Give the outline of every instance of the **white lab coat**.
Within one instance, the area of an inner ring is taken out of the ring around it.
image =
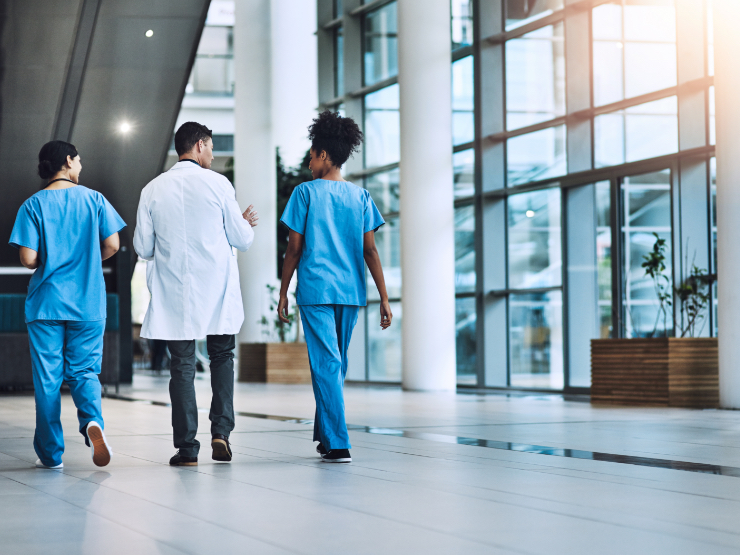
[[[181,161],[149,183],[141,192],[133,247],[140,257],[149,261],[147,281],[151,299],[142,327],[141,337],[168,340],[190,340],[212,335],[236,334],[240,331],[244,316],[236,258],[232,246],[244,252],[252,245],[254,234],[251,225],[243,218],[232,185],[224,176],[188,161]]]

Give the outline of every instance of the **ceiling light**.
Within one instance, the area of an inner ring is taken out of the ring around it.
[[[532,218],[535,216],[535,212],[532,210],[527,210],[526,213],[526,217],[528,218]]]
[[[151,38],[152,37],[154,33],[152,29],[146,31],[145,35],[147,38]]]
[[[128,133],[131,129],[131,124],[127,122],[122,122],[119,127],[119,130],[123,133]]]

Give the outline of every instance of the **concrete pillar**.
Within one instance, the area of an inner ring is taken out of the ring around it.
[[[740,158],[737,154],[740,150],[740,102],[736,93],[740,88],[740,66],[737,62],[737,54],[740,50],[740,35],[737,31],[737,23],[740,19],[740,4],[735,0],[714,0],[715,81],[716,93],[716,125],[718,252],[718,296],[720,303],[718,314],[720,382],[720,405],[725,408],[740,408],[740,342],[736,340],[740,332],[740,291],[737,286],[740,281],[740,258],[736,254],[740,243],[740,220],[737,216],[740,212]]]
[[[277,284],[276,235],[277,213],[275,154],[272,126],[271,0],[235,0],[234,52],[235,76],[235,141],[234,150],[235,183],[237,200],[243,209],[253,203],[260,216],[259,224],[255,229],[254,243],[248,252],[237,254],[245,319],[238,339],[240,343],[262,341],[262,326],[258,323],[262,315],[268,312],[269,304],[266,284]]]
[[[402,382],[406,390],[454,391],[456,386],[454,251],[454,229],[451,103],[451,44],[449,0],[398,0],[398,65],[399,69],[401,146],[400,155],[400,213],[403,321],[402,325],[403,359]]]

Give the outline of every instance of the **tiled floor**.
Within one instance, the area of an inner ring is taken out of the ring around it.
[[[63,399],[63,423],[67,433],[64,471],[35,470],[32,444],[34,409],[32,396],[0,396],[0,554],[156,553],[345,554],[586,554],[719,554],[740,552],[740,478],[530,453],[352,430],[352,465],[322,464],[311,441],[311,425],[241,416],[231,437],[236,459],[229,464],[211,462],[207,412],[201,413],[201,455],[198,468],[170,468],[166,463],[172,454],[170,408],[143,402],[104,399],[105,429],[116,454],[110,466],[97,470],[76,428],[75,411],[69,395]],[[589,404],[542,396],[522,397],[405,393],[393,388],[346,388],[347,419],[351,424],[434,434],[717,465],[740,468],[740,412],[593,408]],[[311,419],[314,399],[309,386],[260,386],[237,384],[236,411]],[[167,379],[137,376],[134,387],[122,389],[122,396],[168,402]],[[210,399],[207,380],[198,380],[199,407],[208,407]]]

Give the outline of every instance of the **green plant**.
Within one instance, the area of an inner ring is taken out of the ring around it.
[[[300,321],[300,316],[298,307],[296,303],[295,293],[290,293],[292,300],[292,311],[287,317],[290,323],[286,324],[279,319],[277,315],[277,310],[279,298],[279,287],[267,283],[266,287],[268,291],[270,301],[269,306],[270,316],[263,315],[259,322],[262,327],[262,334],[266,342],[269,342],[271,338],[277,335],[279,342],[283,343],[287,341],[288,336],[294,329],[298,330],[298,326]],[[299,342],[298,331],[296,331],[295,341]]]
[[[642,266],[645,270],[645,275],[652,279],[659,306],[653,331],[649,337],[654,337],[657,332],[662,314],[663,324],[663,332],[664,336],[668,336],[667,320],[668,322],[668,307],[672,307],[672,295],[673,293],[670,280],[665,274],[666,267],[665,263],[666,259],[665,255],[667,248],[666,240],[659,237],[658,233],[653,233],[656,240],[653,246],[653,250],[647,255],[643,256],[644,261]]]
[[[699,268],[693,262],[691,272],[675,290],[676,296],[680,302],[681,314],[686,319],[682,318],[681,337],[695,337],[697,325],[702,321],[702,327],[699,331],[700,334],[706,322],[706,310],[711,299],[709,290],[714,276],[709,275],[707,271]],[[686,262],[685,267],[688,267],[688,255]]]

